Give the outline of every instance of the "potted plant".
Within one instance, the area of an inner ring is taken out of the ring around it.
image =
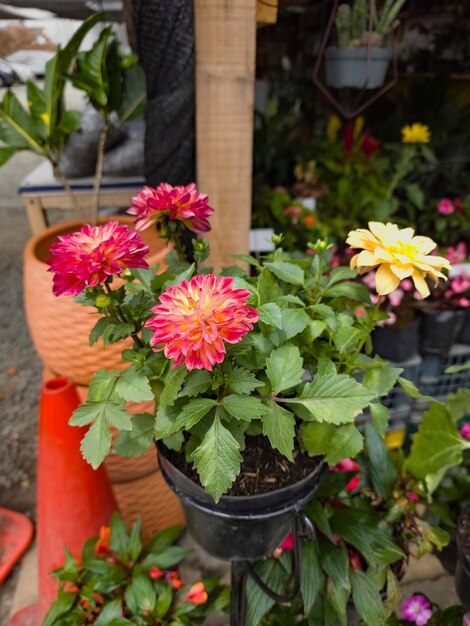
[[[142,541],[139,522],[128,532],[119,514],[115,513],[112,518],[110,527],[102,527],[99,537],[92,537],[85,545],[79,561],[66,549],[65,565],[51,574],[59,581],[58,597],[47,614],[42,626],[84,626],[90,624],[101,626],[122,626],[133,624],[144,626],[177,626],[193,626],[202,625],[206,617],[213,612],[226,609],[229,601],[229,589],[221,586],[216,578],[190,583],[182,582],[177,567],[189,551],[174,544],[182,532],[181,526],[168,528],[159,533],[144,547]]]
[[[392,58],[392,49],[384,46],[384,40],[398,25],[397,17],[406,0],[387,0],[381,9],[377,8],[375,0],[354,0],[352,7],[345,3],[338,6],[336,17],[337,47],[330,47],[325,51],[326,69],[326,81],[329,86],[336,88],[351,87],[361,89],[375,89],[383,85],[389,64]],[[371,23],[371,30],[367,25]]]

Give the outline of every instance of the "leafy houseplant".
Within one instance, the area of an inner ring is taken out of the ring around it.
[[[55,294],[77,295],[81,302],[97,307],[103,315],[92,332],[91,342],[102,336],[109,342],[124,337],[133,337],[134,348],[123,353],[130,366],[126,371],[100,371],[91,382],[88,401],[75,412],[70,423],[77,425],[92,424],[82,443],[82,453],[93,466],[100,465],[111,446],[110,424],[121,430],[114,450],[127,456],[144,452],[156,437],[165,461],[165,471],[188,481],[198,492],[206,508],[215,504],[197,483],[225,507],[223,495],[247,497],[276,494],[282,487],[302,490],[318,473],[318,454],[331,463],[358,454],[364,439],[354,422],[357,415],[368,406],[382,428],[388,416],[379,399],[395,384],[401,372],[382,360],[361,354],[381,313],[371,305],[365,286],[351,282],[357,272],[348,268],[331,269],[325,258],[327,244],[320,241],[309,246],[316,253],[296,260],[280,248],[281,237],[275,236],[276,251],[259,261],[251,257],[240,257],[254,267],[254,277],[238,267],[226,268],[218,278],[200,264],[209,255],[205,243],[194,240],[194,263],[188,264],[175,238],[175,250],[167,258],[168,270],[156,276],[155,268],[143,269],[146,251],[136,232],[87,227],[65,238],[50,248]],[[347,243],[363,250],[351,261],[363,271],[379,265],[376,277],[379,295],[394,288],[395,273],[409,275],[425,296],[427,275],[436,280],[443,275],[438,269],[449,265],[446,260],[426,254],[435,246],[427,238],[413,237],[411,229],[399,230],[396,226],[370,223],[373,233],[367,230],[351,233]],[[144,228],[156,221],[163,236],[174,239],[184,224],[195,232],[207,232],[212,211],[206,198],[193,186],[175,188],[163,183],[158,189],[145,188],[134,200],[131,213],[137,215],[136,228]],[[139,415],[131,419],[123,406],[127,400],[139,401],[156,398],[157,415]],[[405,246],[408,261],[404,272],[396,255],[396,246]],[[121,273],[128,282],[113,290],[112,277]],[[266,461],[263,472],[256,471],[260,455]],[[276,528],[271,541],[279,540],[284,527]],[[355,315],[357,307],[364,309],[365,315]]]
[[[66,559],[63,567],[53,572],[53,576],[59,581],[59,592],[45,619],[43,626],[84,626],[91,623],[100,626],[122,626],[134,624],[141,626],[200,626],[211,612],[225,609],[229,601],[229,588],[221,587],[215,578],[188,584],[181,580],[177,567],[188,551],[174,544],[182,532],[182,527],[168,528],[156,535],[147,546],[143,546],[140,534],[140,525],[137,521],[129,534],[120,516],[116,512],[111,521],[111,526],[102,528],[99,537],[93,537],[84,546],[81,561],[76,560],[66,549]]]
[[[346,3],[339,5],[335,18],[338,48],[328,48],[325,53],[326,63],[326,74],[327,84],[335,88],[350,87],[372,89],[379,87],[383,84],[389,63],[392,57],[392,49],[383,47],[385,37],[391,33],[399,24],[397,17],[406,0],[386,0],[381,9],[377,8],[375,0],[354,0],[352,7]]]

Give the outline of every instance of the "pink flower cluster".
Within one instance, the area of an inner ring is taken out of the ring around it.
[[[416,594],[404,601],[402,607],[402,615],[405,620],[418,626],[425,626],[430,620],[432,616],[432,612],[429,601],[423,596],[419,594]]]
[[[148,268],[148,264],[144,257],[149,253],[149,247],[143,243],[138,234],[127,227],[114,221],[101,226],[84,225],[80,231],[59,237],[59,241],[51,246],[49,251],[52,256],[45,262],[50,266],[49,271],[54,273],[53,282],[53,295],[78,295],[87,287],[94,287],[105,282],[109,276],[120,274],[125,268]]]
[[[460,433],[461,437],[462,437],[467,440],[470,440],[470,422],[468,422],[461,428]]]
[[[151,346],[164,346],[156,349],[163,350],[166,357],[174,360],[172,367],[176,368],[185,364],[188,370],[197,369],[212,370],[214,364],[223,362],[226,352],[224,342],[234,344],[239,342],[246,333],[253,329],[253,324],[259,320],[259,314],[257,310],[246,305],[251,292],[243,289],[233,289],[234,278],[224,277],[218,278],[212,274],[196,276],[190,280],[170,288],[160,296],[160,303],[151,310],[155,314],[146,324],[154,333],[150,342]]]
[[[135,224],[136,230],[143,230],[147,228],[154,222],[159,223],[165,219],[182,222],[188,229],[196,233],[203,233],[211,230],[208,219],[215,211],[208,205],[208,196],[199,192],[195,183],[184,186],[173,187],[167,183],[162,183],[156,188],[145,186],[131,201],[132,205],[127,212],[137,217]]]
[[[449,280],[445,294],[446,298],[453,299],[459,308],[466,308],[470,307],[470,273],[462,272]]]
[[[452,265],[460,264],[465,262],[467,258],[467,248],[466,243],[462,241],[458,243],[455,247],[450,246],[447,250],[445,257]]]
[[[442,215],[447,216],[452,214],[455,212],[461,212],[463,209],[462,201],[460,198],[456,198],[452,201],[451,199],[445,197],[441,199],[438,205],[438,212]]]

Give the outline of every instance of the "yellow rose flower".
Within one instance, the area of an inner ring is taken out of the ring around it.
[[[406,126],[402,128],[402,143],[429,143],[431,138],[429,127],[425,125],[418,123],[414,123],[414,124]]]
[[[350,264],[352,269],[357,268],[361,275],[377,267],[376,278],[376,290],[379,295],[386,295],[395,290],[403,279],[411,277],[416,288],[423,298],[431,294],[425,278],[430,277],[437,284],[440,278],[447,280],[441,269],[451,269],[451,265],[447,259],[429,254],[436,248],[436,243],[428,237],[414,235],[414,229],[410,228],[399,229],[397,225],[389,223],[369,222],[369,229],[358,229],[349,233],[346,243],[353,248],[363,250],[352,258]]]

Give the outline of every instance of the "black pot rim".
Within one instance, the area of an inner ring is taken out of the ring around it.
[[[173,491],[185,502],[202,511],[208,512],[221,518],[262,520],[271,518],[276,513],[284,513],[290,510],[299,510],[311,496],[312,488],[317,486],[321,476],[327,470],[327,464],[321,461],[315,469],[306,477],[292,485],[278,489],[268,493],[248,496],[222,496],[216,504],[211,495],[172,464],[165,454],[166,448],[160,440],[157,445],[160,462],[160,469],[165,479]],[[171,476],[167,466],[171,466],[171,474],[176,478],[178,483],[188,489],[181,488]]]

